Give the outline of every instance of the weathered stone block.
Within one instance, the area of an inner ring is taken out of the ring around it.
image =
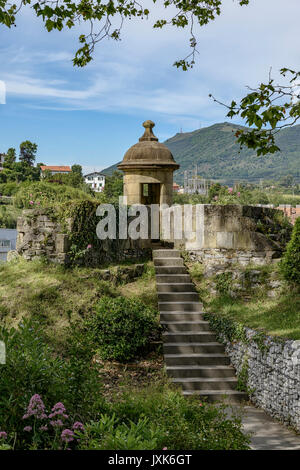
[[[216,237],[217,247],[220,248],[233,249],[234,247],[234,234],[231,232],[218,232],[216,233]]]
[[[67,252],[69,248],[69,240],[67,235],[66,234],[58,233],[55,237],[55,248],[57,253],[67,253]]]

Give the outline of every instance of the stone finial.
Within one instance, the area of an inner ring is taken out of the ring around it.
[[[140,142],[143,141],[158,141],[158,138],[154,135],[152,130],[155,125],[154,121],[148,120],[143,123],[143,127],[145,128],[145,131],[143,135],[139,140]]]

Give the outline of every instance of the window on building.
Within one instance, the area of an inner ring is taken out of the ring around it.
[[[8,248],[6,247],[10,248],[11,246],[11,241],[9,240],[0,240],[0,247],[4,247]]]

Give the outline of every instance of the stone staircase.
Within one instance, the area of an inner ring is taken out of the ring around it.
[[[161,324],[166,327],[166,332],[162,334],[164,339],[163,348],[167,374],[171,377],[173,382],[181,386],[185,395],[197,394],[202,397],[206,397],[208,401],[214,401],[239,402],[247,399],[247,394],[236,390],[237,382],[234,369],[230,364],[229,358],[225,353],[224,346],[216,340],[215,334],[210,330],[209,323],[202,318],[203,307],[199,300],[199,296],[183,263],[179,251],[172,249],[157,248],[152,251],[156,274],[156,280]]]

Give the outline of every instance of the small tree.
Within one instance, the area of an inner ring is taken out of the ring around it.
[[[79,174],[82,178],[83,174],[82,176],[82,166],[78,164],[73,164],[75,165],[72,165],[71,169],[73,173]]]
[[[287,246],[286,251],[284,255],[280,265],[281,271],[286,280],[300,285],[300,216],[296,220],[291,239]]]
[[[111,176],[107,176],[106,175],[104,192],[109,198],[121,196],[123,193],[123,173],[119,171],[114,171],[114,172]]]
[[[5,158],[4,167],[9,167],[14,163],[16,162],[16,152],[15,148],[9,148],[6,153]]]
[[[37,144],[31,142],[27,140],[27,141],[22,142],[20,145],[20,161],[26,163],[30,166],[34,166],[33,165],[35,161],[37,149]]]

